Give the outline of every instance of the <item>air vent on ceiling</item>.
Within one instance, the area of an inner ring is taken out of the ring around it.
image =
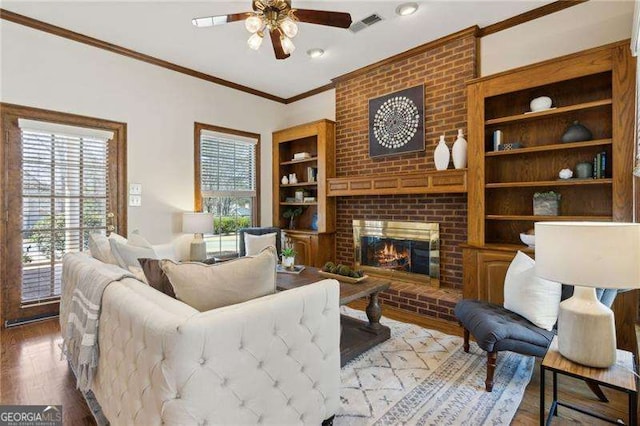
[[[351,32],[356,33],[360,31],[381,21],[382,21],[382,17],[375,13],[363,18],[363,19],[352,24],[349,29]]]

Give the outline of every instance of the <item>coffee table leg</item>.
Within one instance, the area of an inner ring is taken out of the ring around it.
[[[378,292],[374,292],[369,297],[369,303],[366,309],[366,313],[369,321],[368,327],[376,331],[382,327],[379,321],[381,317],[381,308],[378,301]]]

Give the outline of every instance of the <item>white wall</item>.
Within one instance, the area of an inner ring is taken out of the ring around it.
[[[284,128],[290,127],[295,125],[302,124],[326,118],[335,121],[335,88],[301,100],[288,105],[284,113]]]
[[[614,1],[592,0],[581,4],[482,38],[481,43],[481,75],[488,75],[526,65],[629,38],[631,34],[634,1]]]
[[[193,128],[195,121],[261,134],[261,223],[269,226],[272,220],[271,197],[271,131],[284,126],[284,105],[214,84],[2,20],[0,25],[1,55],[0,101],[123,122],[128,124],[128,181],[143,184],[142,207],[129,207],[128,221],[129,231],[138,229],[154,243],[167,241],[180,231],[182,211],[192,210],[194,205]]]

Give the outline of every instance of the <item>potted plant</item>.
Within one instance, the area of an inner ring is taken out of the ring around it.
[[[283,216],[285,219],[289,219],[289,229],[295,229],[295,217],[296,217],[301,215],[303,210],[302,207],[298,207],[294,209],[289,208],[283,212]]]
[[[282,259],[282,265],[283,267],[288,269],[293,268],[295,261],[295,259],[296,253],[294,249],[290,247],[286,247],[288,248],[283,248],[281,253]]]

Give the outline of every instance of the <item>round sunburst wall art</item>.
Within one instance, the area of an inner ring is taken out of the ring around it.
[[[424,150],[424,86],[421,85],[369,100],[369,152],[371,157],[383,156]]]
[[[416,134],[420,117],[417,106],[407,97],[395,96],[383,103],[381,107],[375,113],[373,124],[374,135],[379,144],[386,148],[398,148],[407,144]]]

